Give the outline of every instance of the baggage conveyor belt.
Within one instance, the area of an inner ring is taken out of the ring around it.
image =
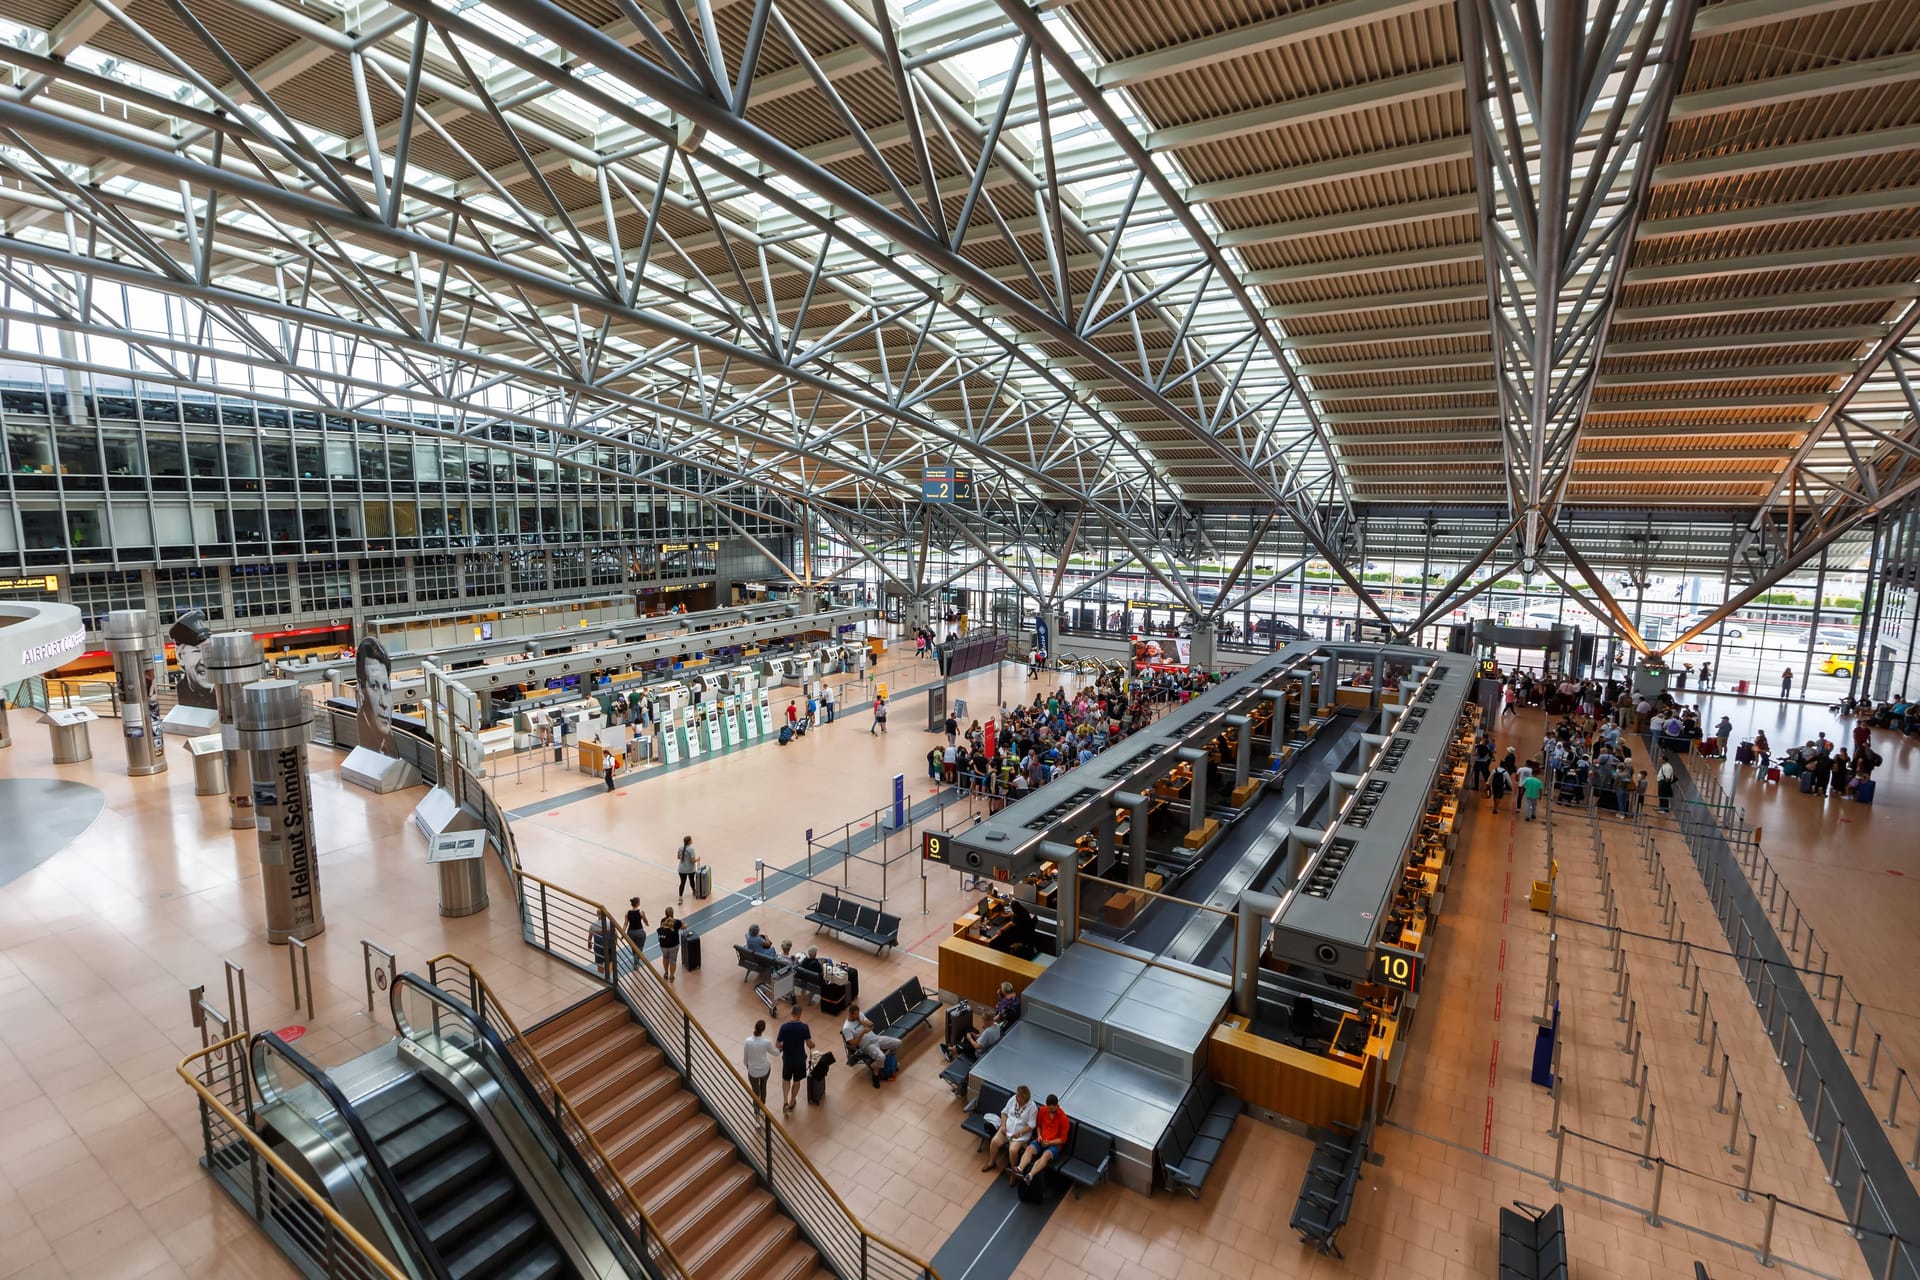
[[[1344,709],[1288,762],[1282,776],[1259,792],[1253,804],[1230,823],[1207,854],[1177,885],[1180,897],[1232,912],[1244,890],[1264,887],[1284,861],[1287,837],[1293,827],[1307,823],[1325,804],[1327,779],[1352,755],[1375,715]],[[1224,917],[1187,911],[1157,899],[1142,911],[1124,942],[1150,954],[1224,972],[1231,971],[1230,959],[1222,952],[1232,924]],[[1305,813],[1296,813],[1299,786],[1307,789],[1309,808]]]

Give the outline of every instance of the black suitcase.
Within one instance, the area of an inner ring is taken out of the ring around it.
[[[701,966],[701,942],[698,935],[690,930],[683,934],[681,946],[681,964],[687,971],[698,971]]]
[[[1025,1204],[1044,1205],[1049,1197],[1048,1183],[1052,1176],[1052,1171],[1049,1167],[1035,1176],[1015,1179],[1014,1185],[1018,1199]]]
[[[829,1069],[837,1061],[833,1053],[821,1053],[813,1064],[809,1072],[806,1088],[807,1102],[811,1105],[819,1105],[825,1101]]]
[[[946,1013],[943,1044],[956,1048],[965,1043],[965,1037],[974,1030],[973,1016],[971,1005],[965,1001],[961,1001],[948,1009]]]
[[[1804,794],[1811,794],[1815,789],[1815,777],[1811,771],[1803,770],[1800,775],[1799,790]]]

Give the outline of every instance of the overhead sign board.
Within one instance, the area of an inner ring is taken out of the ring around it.
[[[931,504],[942,504],[972,501],[972,473],[966,468],[949,467],[928,467],[923,470],[922,481],[922,501]]]

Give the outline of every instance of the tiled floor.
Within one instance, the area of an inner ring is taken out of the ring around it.
[[[571,1001],[587,984],[522,943],[503,879],[492,875],[493,909],[459,921],[435,913],[435,877],[407,820],[418,794],[375,797],[339,785],[334,753],[317,749],[314,762],[327,932],[312,945],[318,1015],[294,1013],[283,951],[263,944],[252,837],[226,829],[223,800],[195,798],[183,750],[164,777],[129,781],[105,727],[88,764],[52,766],[44,733],[18,712],[0,776],[59,776],[99,786],[108,800],[101,819],[69,849],[0,890],[0,1259],[0,1276],[290,1276],[291,1270],[198,1170],[195,1110],[173,1066],[200,1042],[187,1021],[186,987],[203,982],[222,1005],[222,958],[247,966],[254,1027],[306,1026],[302,1047],[325,1062],[347,1057],[384,1034],[365,1011],[360,939],[391,946],[409,969],[448,949],[470,958],[525,1022]],[[1539,830],[1479,811],[1471,818],[1393,1119],[1336,1261],[1312,1255],[1284,1227],[1309,1148],[1304,1138],[1255,1122],[1240,1125],[1202,1200],[1101,1190],[1059,1206],[1020,1274],[1064,1278],[1317,1275],[1482,1276],[1492,1272],[1495,1207],[1513,1198],[1550,1201],[1550,1102],[1526,1080],[1545,963],[1544,920],[1525,911],[1525,888],[1541,865]],[[716,895],[752,893],[755,857],[775,868],[803,860],[807,828],[824,831],[885,804],[896,772],[926,798],[924,700],[902,697],[884,738],[857,711],[791,747],[759,746],[596,794],[592,778],[548,776],[545,796],[582,795],[516,826],[528,869],[618,907],[637,893],[651,913],[673,900],[673,847],[689,832],[715,869]],[[1915,841],[1867,837],[1913,829],[1912,753],[1889,742],[1879,804],[1870,810],[1770,792],[1753,800],[1783,871],[1852,982],[1920,1062],[1920,1006],[1889,963],[1913,932],[1920,853]],[[878,1091],[841,1068],[826,1106],[795,1112],[791,1130],[869,1227],[926,1256],[944,1241],[982,1189],[928,1035],[908,1045],[902,1081]],[[1566,1178],[1625,1203],[1569,1192],[1565,1199],[1579,1276],[1679,1274],[1697,1257],[1716,1277],[1767,1273],[1747,1247],[1758,1235],[1759,1207],[1670,1173],[1663,1194],[1666,1214],[1734,1241],[1643,1220],[1647,1176],[1632,1159],[1569,1149]],[[1717,1116],[1669,949],[1628,946],[1659,1121],[1656,1153],[1721,1178],[1738,1176]],[[1605,944],[1569,926],[1560,940],[1569,1128],[1624,1143],[1636,1135]],[[1706,961],[1705,975],[1742,1088],[1769,1101],[1752,1109],[1762,1145],[1754,1186],[1837,1212],[1797,1123],[1781,1109],[1784,1087],[1731,971]],[[837,943],[824,948],[858,964],[867,994],[933,970],[934,945],[967,902],[951,872],[923,881],[909,855],[886,869],[889,905],[906,919],[901,950],[883,960]],[[738,1041],[761,1010],[731,964],[730,942],[754,919],[775,936],[812,942],[800,886],[714,931],[703,971],[683,974],[678,990],[723,1045]],[[1860,1275],[1859,1255],[1783,1210],[1775,1239],[1785,1258],[1826,1276]],[[1660,918],[1630,832],[1606,833],[1622,915],[1641,927]],[[1556,829],[1567,903],[1597,897],[1585,817]],[[1671,868],[1691,938],[1712,926],[1685,862]],[[497,786],[509,809],[543,797],[536,773]],[[933,678],[909,658],[885,672],[897,691]],[[983,710],[994,681],[977,676],[955,687]],[[882,871],[869,863],[846,873],[855,885],[877,891]],[[1031,693],[1022,673],[1008,668],[1008,697]]]

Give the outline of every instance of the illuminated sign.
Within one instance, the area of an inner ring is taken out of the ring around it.
[[[1372,975],[1375,982],[1411,993],[1418,991],[1422,972],[1422,958],[1418,952],[1383,946],[1375,950]]]
[[[972,479],[970,470],[953,467],[928,467],[923,470],[921,485],[922,502],[934,504],[972,501]]]
[[[948,857],[946,842],[947,836],[943,833],[929,831],[923,834],[923,860],[932,862],[945,863]]]
[[[53,574],[41,576],[0,579],[0,592],[44,591],[57,592],[58,588],[57,576]]]

